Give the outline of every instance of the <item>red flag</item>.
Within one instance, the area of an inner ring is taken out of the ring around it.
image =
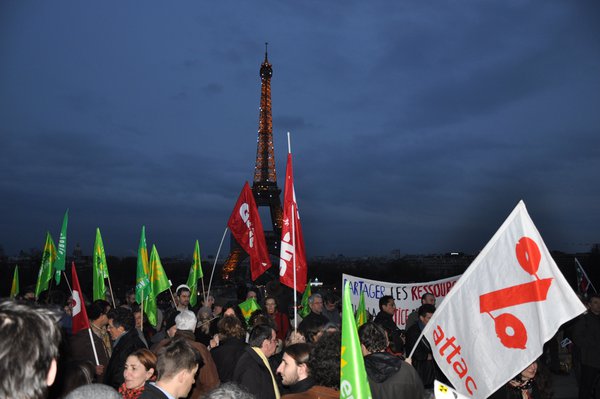
[[[291,153],[288,153],[283,209],[283,220],[280,259],[280,282],[302,293],[305,289],[307,278],[307,265],[303,238],[293,181],[292,158]],[[293,272],[294,262],[296,267],[296,287],[294,287],[294,276]]]
[[[74,304],[73,308],[72,323],[72,333],[75,334],[81,330],[90,328],[90,325],[82,295],[80,286],[76,272],[75,264],[73,261],[72,266],[72,281],[73,287],[72,296]]]
[[[247,181],[243,188],[228,222],[228,226],[237,241],[250,256],[252,281],[256,279],[271,267],[271,266],[264,233],[253,194]]]

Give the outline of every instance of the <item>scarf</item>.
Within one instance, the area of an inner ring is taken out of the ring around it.
[[[123,397],[123,399],[137,399],[141,394],[144,390],[144,385],[141,386],[141,387],[130,389],[126,387],[125,383],[124,383],[119,387],[118,391]]]

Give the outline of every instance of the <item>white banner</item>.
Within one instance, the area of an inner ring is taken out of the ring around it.
[[[410,284],[387,282],[366,279],[343,273],[342,278],[342,288],[347,280],[351,286],[351,300],[354,311],[358,305],[361,291],[364,291],[365,302],[365,306],[368,312],[374,316],[379,312],[379,299],[385,295],[389,295],[393,297],[397,307],[396,312],[393,318],[400,329],[405,329],[406,321],[408,315],[421,306],[421,297],[426,293],[430,293],[434,295],[436,299],[436,306],[440,304],[443,299],[458,280],[460,276],[457,276],[431,282],[415,283]]]

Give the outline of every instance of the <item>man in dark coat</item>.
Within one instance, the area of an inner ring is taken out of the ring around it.
[[[311,343],[315,341],[315,337],[330,320],[322,314],[323,308],[323,299],[321,295],[316,293],[311,295],[308,300],[311,311],[302,321],[297,328],[304,336],[307,342]]]
[[[406,352],[407,356],[411,353],[412,348],[417,346],[412,356],[412,365],[417,371],[424,385],[425,389],[433,389],[434,380],[437,376],[436,366],[434,361],[431,347],[428,341],[423,337],[419,340],[422,331],[431,318],[435,311],[435,307],[429,304],[425,304],[418,309],[419,319],[416,324],[407,330],[406,335]]]
[[[218,323],[218,331],[220,339],[218,342],[212,341],[213,347],[209,350],[214,361],[221,382],[225,383],[232,380],[236,364],[235,359],[239,359],[244,352],[246,347],[248,346],[245,342],[246,333],[241,322],[237,317],[231,316],[224,316]]]
[[[128,356],[136,350],[146,347],[140,338],[137,330],[135,327],[135,321],[133,313],[125,308],[119,307],[108,312],[108,331],[113,342],[113,351],[104,375],[104,383],[111,386],[116,389],[124,382],[123,372],[125,363]]]
[[[380,312],[378,313],[373,321],[382,327],[387,331],[389,339],[389,346],[391,351],[399,354],[404,352],[404,344],[402,332],[396,324],[393,319],[396,309],[396,305],[393,297],[388,295],[387,295],[380,298],[379,305]]]
[[[581,377],[579,387],[579,398],[589,398],[596,385],[596,398],[598,395],[598,389],[600,389],[600,383],[597,382],[600,375],[600,294],[592,294],[589,299],[589,311],[578,320],[574,327],[573,336],[573,341],[577,345],[581,352]]]
[[[374,398],[387,399],[385,398],[421,399],[424,395],[424,389],[423,384],[416,370],[409,364],[405,362],[399,357],[393,355],[387,352],[388,341],[385,330],[377,324],[371,323],[366,323],[360,327],[358,331],[362,352],[364,356],[365,367],[372,395]]]
[[[268,358],[273,355],[276,349],[277,341],[275,329],[267,325],[258,325],[251,330],[249,341],[249,346],[244,349],[244,352],[239,359],[235,368],[233,376],[233,381],[243,386],[258,398],[265,399],[274,399],[280,396],[274,373],[269,365]]]

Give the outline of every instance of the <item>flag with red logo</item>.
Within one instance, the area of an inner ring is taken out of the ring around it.
[[[587,274],[580,263],[576,257],[575,259],[576,265],[577,285],[577,289],[579,294],[587,298],[589,289],[591,288],[595,294],[597,292],[591,281],[587,275]]]
[[[72,296],[73,300],[72,319],[72,333],[75,334],[81,330],[85,329],[90,328],[89,320],[87,314],[86,309],[76,271],[75,264],[73,261],[72,266]]]
[[[228,222],[228,226],[236,240],[247,253],[250,257],[252,280],[255,280],[267,270],[271,267],[265,236],[260,218],[253,194],[247,181],[243,188]]]
[[[422,332],[431,345],[436,362],[459,393],[476,398],[486,398],[523,370],[542,354],[544,343],[554,336],[560,325],[582,313],[586,310],[559,270],[527,212],[525,204],[521,201],[456,284],[438,308]]]
[[[284,191],[283,216],[283,221],[280,254],[280,282],[300,292],[304,291],[307,280],[307,265],[303,237],[294,187],[293,176],[292,157],[291,153],[288,153]],[[296,269],[296,285],[294,288],[294,264]]]

